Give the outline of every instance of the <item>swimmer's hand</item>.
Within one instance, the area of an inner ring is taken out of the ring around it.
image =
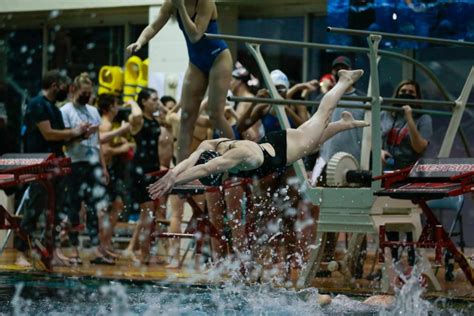
[[[138,51],[142,48],[142,45],[138,42],[136,42],[131,44],[127,47],[127,51],[130,55],[131,54]]]
[[[161,178],[157,181],[147,187],[150,197],[154,200],[155,200],[163,196],[169,192],[173,187],[176,182],[176,176],[175,172],[172,171],[174,170],[171,170],[168,172]]]

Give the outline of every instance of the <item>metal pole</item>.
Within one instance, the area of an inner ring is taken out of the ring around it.
[[[48,45],[49,40],[48,25],[44,23],[42,30],[42,37],[43,41],[42,52],[42,78],[48,70]]]
[[[131,42],[131,26],[129,22],[125,22],[127,23],[124,23],[124,38],[123,36],[124,44],[123,42],[124,46],[122,52],[122,59],[120,62],[120,64],[125,64],[126,59],[127,61],[128,53],[126,49],[127,47]]]
[[[309,51],[308,47],[303,49],[302,70],[302,82],[304,82],[308,81],[309,63]],[[304,41],[308,43],[311,39],[311,14],[306,14],[304,17]]]
[[[231,35],[221,34],[214,34],[204,33],[205,37],[211,39],[220,39],[244,43],[255,44],[274,44],[286,46],[305,48],[330,49],[335,50],[352,52],[367,53],[369,49],[358,47],[345,46],[337,45],[333,45],[323,44],[304,42],[284,40],[269,39],[253,37],[248,37]]]
[[[456,102],[456,106],[453,110],[453,115],[451,119],[442,144],[438,157],[449,157],[451,152],[452,147],[454,142],[455,135],[459,128],[465,108],[468,99],[474,84],[474,67],[470,67],[472,68],[459,97]]]
[[[318,101],[306,101],[302,100],[282,99],[263,98],[251,97],[228,97],[228,100],[234,102],[241,102],[260,103],[276,105],[303,105],[307,107],[313,107],[318,105],[321,103]],[[342,97],[343,101],[338,102],[338,107],[351,108],[361,108],[369,110],[372,107],[369,105],[356,105],[351,102],[343,102],[346,101],[358,101],[363,102],[370,101],[371,98],[367,97],[360,97],[362,99],[353,99],[358,97]],[[453,112],[447,111],[442,111],[423,109],[418,109],[414,108],[413,111],[415,113],[421,113],[437,115],[451,116]],[[381,109],[394,112],[403,112],[402,108],[395,106],[382,105]],[[382,100],[382,104],[385,104],[384,100]]]
[[[392,38],[406,40],[434,43],[434,44],[447,45],[462,46],[474,48],[474,42],[459,41],[428,37],[409,35],[394,33],[380,32],[368,31],[353,29],[349,29],[333,27],[327,27],[327,31],[330,32],[344,34],[354,36],[358,36],[379,35],[388,38]]]
[[[382,145],[381,142],[380,115],[381,100],[379,86],[379,82],[378,65],[377,61],[378,57],[378,46],[381,40],[381,36],[377,35],[370,35],[367,39],[370,52],[369,56],[370,64],[370,68],[371,96],[373,100],[372,103],[372,120],[371,124],[372,134],[372,166],[371,170],[373,175],[382,175],[381,154]],[[381,188],[381,181],[372,181],[371,188],[373,192]]]

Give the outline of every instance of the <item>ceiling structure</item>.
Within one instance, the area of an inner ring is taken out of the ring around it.
[[[163,2],[158,0],[109,0],[105,1],[89,0],[14,0],[0,0],[0,29],[20,29],[41,27],[45,25],[52,25],[59,24],[72,27],[88,25],[89,26],[134,24],[147,24],[148,18],[149,6],[159,4]],[[300,0],[216,0],[219,6],[237,10],[238,17],[245,18],[299,16],[307,14],[320,15],[326,15],[327,1]]]

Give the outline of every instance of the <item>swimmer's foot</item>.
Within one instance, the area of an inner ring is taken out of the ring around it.
[[[332,297],[329,295],[323,294],[319,294],[317,300],[319,305],[324,306],[330,304],[332,301]]]
[[[339,80],[347,80],[352,84],[353,84],[358,81],[358,80],[364,73],[365,72],[361,69],[355,70],[346,70],[342,69],[338,71]]]
[[[15,265],[25,268],[32,268],[32,264],[31,264],[23,253],[19,252],[17,255],[15,263]]]
[[[72,265],[71,260],[72,259],[64,255],[60,249],[55,249],[53,253],[52,265],[55,266],[67,266],[67,267]]]
[[[133,251],[127,248],[121,253],[121,257],[126,259],[130,259],[134,262],[140,262],[140,260],[138,259]]]
[[[352,115],[351,112],[345,111],[341,113],[341,118],[340,122],[345,125],[349,128],[353,128],[364,127],[370,126],[370,123],[362,120],[355,120]]]
[[[170,263],[168,265],[167,264],[165,268],[170,269],[177,269],[181,268],[180,262],[179,259],[175,259],[177,258],[173,259],[172,259]]]

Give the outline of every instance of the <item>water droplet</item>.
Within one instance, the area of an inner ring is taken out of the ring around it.
[[[49,15],[49,19],[53,19],[58,17],[60,15],[60,11],[58,10],[52,10]]]

